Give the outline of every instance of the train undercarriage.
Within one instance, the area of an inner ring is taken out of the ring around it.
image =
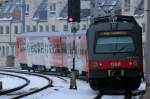
[[[89,83],[91,88],[95,90],[110,90],[108,89],[113,90],[133,90],[137,89],[140,85],[142,81],[142,79],[144,79],[142,71],[139,69],[131,69],[133,70],[129,69],[130,70],[126,69],[127,70],[120,69],[122,70],[94,70],[90,71],[89,76]]]
[[[95,90],[110,90],[108,89],[113,90],[134,90],[136,89],[140,86],[141,82],[141,78],[139,77],[135,77],[137,78],[109,78],[95,79],[90,79],[89,82],[91,88]]]

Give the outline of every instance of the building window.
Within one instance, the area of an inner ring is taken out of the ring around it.
[[[5,56],[5,48],[6,47],[2,46],[2,56]]]
[[[6,26],[6,34],[9,34],[10,31],[9,26]]]
[[[36,26],[33,26],[33,32],[36,32]]]
[[[49,13],[52,14],[56,14],[56,3],[50,3]]]
[[[86,25],[84,23],[82,26],[82,30],[86,30]]]
[[[124,0],[124,9],[125,11],[129,11],[130,9],[130,0]]]
[[[16,33],[14,34],[18,34],[18,26],[15,26],[14,32]]]
[[[12,52],[11,53],[12,55],[16,55],[14,54],[15,52],[15,46],[12,46],[11,49]]]
[[[55,31],[55,25],[52,25],[52,31]]]
[[[46,25],[45,28],[46,32],[49,32],[49,25]]]
[[[31,26],[27,25],[27,32],[30,32],[30,27]]]
[[[0,34],[3,34],[3,26],[0,26]]]
[[[9,54],[9,48],[10,47],[6,46],[6,56],[10,55]]]
[[[26,4],[25,7],[25,14],[28,15],[29,15],[29,4]]]
[[[145,23],[142,23],[142,31],[145,32]]]
[[[68,25],[64,25],[64,31],[68,31]]]
[[[0,56],[2,56],[2,49],[0,45]]]
[[[40,25],[40,32],[43,32],[43,27],[44,26]]]

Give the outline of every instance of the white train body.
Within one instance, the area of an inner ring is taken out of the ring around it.
[[[73,34],[66,32],[35,32],[37,33],[31,32],[27,32],[29,33],[19,34],[17,37],[17,50],[18,58],[20,65],[25,65],[31,68],[35,65],[38,66],[44,66],[48,69],[52,67],[52,66],[61,67],[66,67],[70,70],[72,69],[73,65]],[[75,69],[79,70],[80,74],[82,71],[86,71],[87,61],[87,55],[86,36],[86,32],[84,31],[82,32],[78,32],[76,33],[75,46],[76,51],[75,52]]]

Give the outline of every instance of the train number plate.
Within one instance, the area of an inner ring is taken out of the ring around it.
[[[124,76],[124,70],[108,70],[108,75],[109,77],[113,77]]]
[[[112,62],[111,61],[110,66],[115,67],[120,67],[121,65],[121,63],[119,62]]]

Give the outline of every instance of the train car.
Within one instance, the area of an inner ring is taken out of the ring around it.
[[[95,18],[93,22],[90,26],[87,32],[88,55],[88,69],[89,81],[91,88],[95,89],[106,90],[108,89],[113,90],[134,90],[140,86],[141,80],[143,77],[143,70],[142,39],[142,31],[141,27],[140,27],[132,16],[105,16],[107,17],[103,17]]]
[[[73,34],[68,32],[29,32],[27,33],[19,34],[17,37],[17,48],[18,58],[20,65],[23,69],[34,70],[34,71],[39,70],[41,71],[53,69],[54,68],[58,70],[56,71],[63,71],[67,72],[67,68],[70,72],[71,71],[73,64]],[[75,52],[75,69],[80,71],[79,72],[80,74],[83,73],[85,73],[86,69],[87,59],[87,55],[86,36],[86,31],[81,31],[76,33]]]

